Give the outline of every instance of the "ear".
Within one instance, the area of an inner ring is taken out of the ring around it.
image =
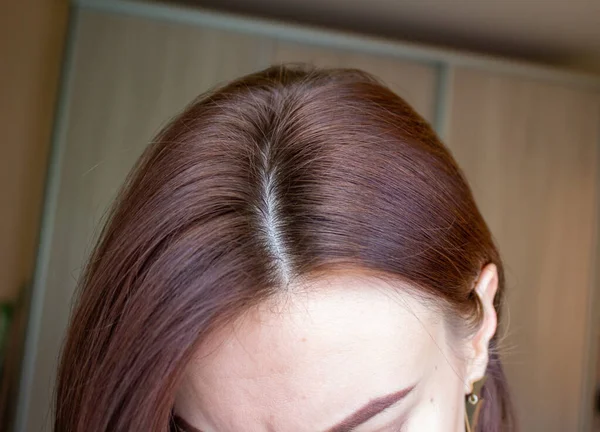
[[[477,332],[474,334],[469,342],[470,360],[467,366],[465,383],[466,387],[465,391],[468,395],[473,389],[473,384],[483,378],[489,361],[489,344],[497,329],[497,314],[494,305],[494,300],[498,287],[498,275],[496,266],[492,263],[484,267],[476,284],[475,290],[483,309],[483,319]]]

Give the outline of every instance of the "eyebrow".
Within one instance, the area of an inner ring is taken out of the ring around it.
[[[417,386],[415,385],[409,387],[391,394],[373,399],[364,406],[333,427],[325,432],[351,432],[351,430],[373,418],[384,411],[391,406],[403,399]],[[202,432],[192,426],[179,416],[173,414],[173,419],[177,427],[183,432]]]
[[[339,423],[335,426],[327,430],[327,432],[348,432],[360,425],[365,423],[388,408],[406,397],[415,387],[415,385],[412,386],[391,394],[374,399]]]

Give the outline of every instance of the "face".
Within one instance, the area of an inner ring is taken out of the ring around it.
[[[176,400],[175,413],[201,432],[381,432],[464,431],[464,400],[469,363],[460,352],[467,352],[449,331],[439,311],[401,287],[392,287],[378,279],[336,276],[314,282],[301,290],[291,290],[280,297],[249,312],[227,328],[215,333],[199,350],[190,364]]]

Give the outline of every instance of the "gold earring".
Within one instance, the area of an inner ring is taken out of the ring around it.
[[[480,411],[483,404],[482,392],[482,388],[485,382],[486,378],[485,375],[482,379],[474,383],[472,392],[466,396],[465,409],[465,416],[466,432],[475,432]]]

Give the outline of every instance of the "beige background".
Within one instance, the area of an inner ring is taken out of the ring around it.
[[[506,338],[502,340],[501,350],[523,431],[575,431],[584,406],[589,405],[589,397],[582,394],[582,384],[587,376],[586,363],[590,355],[586,342],[593,325],[588,314],[594,280],[594,234],[598,219],[598,144],[600,140],[600,96],[596,93],[533,80],[459,68],[453,78],[454,96],[450,116],[449,144],[471,183],[477,202],[498,242],[506,267],[508,300],[505,310]]]
[[[598,184],[599,102],[597,91],[490,72],[457,67],[447,83],[451,89],[446,120],[447,141],[467,174],[484,214],[498,240],[507,263],[510,321],[509,336],[504,345],[504,359],[526,431],[571,432],[586,424],[590,386],[586,388],[588,332],[600,327],[589,315],[595,262]],[[431,121],[435,120],[439,75],[435,65],[333,48],[176,24],[86,12],[77,36],[66,147],[49,263],[50,273],[43,287],[45,298],[27,431],[39,432],[49,419],[49,405],[57,355],[68,317],[71,298],[78,272],[106,208],[137,155],[156,130],[193,96],[215,84],[280,60],[309,61],[320,65],[362,67],[381,77]],[[44,180],[68,14],[67,0],[21,0],[2,3],[0,17],[0,123],[3,148],[0,171],[0,301],[17,299],[19,289],[30,281],[37,240]]]
[[[199,93],[223,81],[280,61],[306,61],[325,66],[354,66],[364,68],[381,77],[432,122],[445,100],[447,141],[471,183],[483,213],[496,237],[507,264],[509,333],[503,344],[506,366],[525,431],[561,432],[581,430],[592,411],[581,408],[589,402],[585,383],[588,352],[588,333],[592,325],[589,309],[592,293],[596,210],[600,101],[597,91],[492,71],[457,66],[446,78],[448,95],[440,98],[442,76],[436,63],[418,62],[391,56],[290,41],[275,37],[114,14],[83,9],[80,14],[71,73],[71,92],[65,120],[65,137],[58,143],[64,150],[59,178],[56,211],[49,236],[48,273],[38,288],[44,295],[26,431],[37,432],[47,425],[57,355],[68,320],[71,299],[81,267],[108,206],[138,155],[160,126]]]

